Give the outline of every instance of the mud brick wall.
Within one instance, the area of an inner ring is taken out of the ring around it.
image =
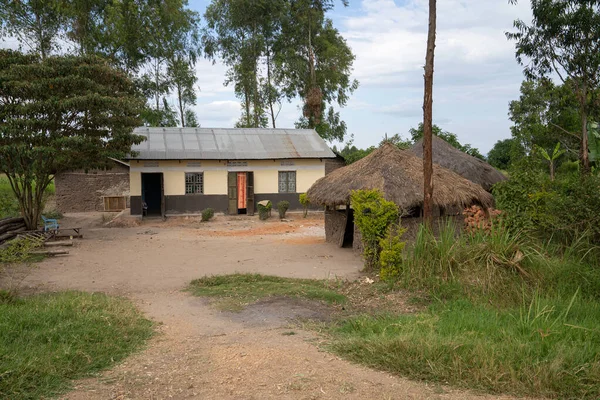
[[[104,211],[103,196],[125,196],[129,197],[129,168],[121,164],[115,163],[113,167],[109,170],[94,170],[86,172],[82,170],[72,171],[60,173],[55,176],[55,191],[57,210],[63,213],[68,212],[77,212],[100,211]],[[126,204],[129,206],[129,199]]]
[[[346,166],[345,162],[343,158],[338,156],[338,157],[331,159],[326,159],[325,162],[325,173],[326,175],[332,172],[337,169]]]

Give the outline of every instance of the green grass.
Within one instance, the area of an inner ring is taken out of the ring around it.
[[[200,296],[216,297],[215,306],[223,310],[240,311],[247,305],[268,297],[280,296],[291,297],[299,297],[326,302],[332,304],[343,304],[347,299],[333,289],[330,282],[317,280],[284,278],[254,274],[234,274],[230,275],[205,277],[192,281],[188,289],[193,295]]]
[[[0,218],[17,216],[20,214],[18,202],[15,197],[9,182],[6,176],[0,174]],[[54,181],[52,181],[47,188],[45,195],[46,197],[55,194],[55,188]]]
[[[573,304],[564,300],[537,298],[519,309],[501,310],[475,304],[465,299],[433,304],[426,312],[414,315],[380,316],[359,316],[342,322],[331,328],[330,349],[339,355],[372,367],[408,377],[490,392],[507,393],[566,399],[600,399],[600,305],[576,299]]]
[[[153,333],[152,323],[143,317],[129,301],[100,294],[92,294],[77,292],[61,292],[61,293],[38,295],[19,299],[14,303],[0,303],[0,398],[13,399],[36,399],[55,396],[68,389],[72,379],[80,378],[109,367],[140,348]]]

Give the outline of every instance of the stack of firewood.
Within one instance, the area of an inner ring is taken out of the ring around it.
[[[464,219],[465,231],[470,232],[481,231],[488,232],[491,228],[493,220],[499,215],[500,215],[502,211],[489,208],[487,213],[480,207],[476,205],[467,208],[463,211]]]
[[[10,217],[8,218],[0,219],[0,244],[1,244],[16,237],[19,233],[27,231],[24,219],[21,217]]]

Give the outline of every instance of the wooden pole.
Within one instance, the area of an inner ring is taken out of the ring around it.
[[[423,158],[424,180],[424,199],[423,216],[426,224],[431,224],[433,213],[433,184],[432,177],[433,173],[432,158],[432,103],[434,63],[435,36],[436,34],[436,0],[429,0],[429,21],[427,47],[424,80],[424,99],[423,110],[424,114],[423,129]]]

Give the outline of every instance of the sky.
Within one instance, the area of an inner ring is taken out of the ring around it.
[[[515,60],[514,44],[506,39],[505,32],[513,30],[513,21],[518,18],[530,22],[531,16],[529,0],[521,0],[518,5],[509,5],[507,0],[438,0],[433,105],[433,122],[445,130],[455,133],[462,143],[469,143],[478,148],[485,154],[499,140],[510,137],[511,122],[508,118],[508,102],[519,98],[519,88],[523,78],[522,68]],[[423,77],[428,21],[428,0],[350,0],[350,7],[343,7],[340,0],[329,16],[348,43],[356,57],[352,74],[361,84],[341,113],[342,118],[347,124],[349,134],[354,134],[354,144],[361,148],[379,143],[386,133],[390,136],[397,133],[407,138],[409,129],[422,121]],[[202,127],[230,127],[239,119],[240,105],[233,93],[233,88],[223,86],[226,67],[203,60],[197,65],[199,94],[196,110]],[[292,128],[300,113],[298,108],[299,101],[285,103],[277,120],[277,127]],[[190,7],[203,14],[210,0],[190,0]]]
[[[520,0],[517,5],[510,5],[507,0],[438,0],[433,103],[433,122],[445,130],[455,133],[463,144],[470,143],[485,155],[498,140],[510,137],[511,122],[507,115],[509,101],[518,99],[520,85],[524,78],[521,66],[516,62],[514,43],[506,39],[505,32],[513,30],[513,21],[518,18],[530,23],[531,15],[529,0]],[[329,16],[356,56],[352,77],[361,84],[341,111],[341,118],[347,123],[348,137],[354,134],[354,145],[363,148],[378,144],[385,135],[399,134],[405,138],[409,137],[408,130],[422,122],[423,77],[428,21],[428,0],[351,0],[348,8],[339,0]],[[227,66],[202,59],[196,65],[199,91],[195,110],[202,127],[233,127],[241,112],[240,103],[233,93],[233,87],[223,86]],[[284,104],[276,122],[278,128],[293,128],[300,114],[299,100]],[[190,7],[203,15],[210,0],[189,0]],[[0,46],[17,48],[18,44],[15,39],[9,38]]]

